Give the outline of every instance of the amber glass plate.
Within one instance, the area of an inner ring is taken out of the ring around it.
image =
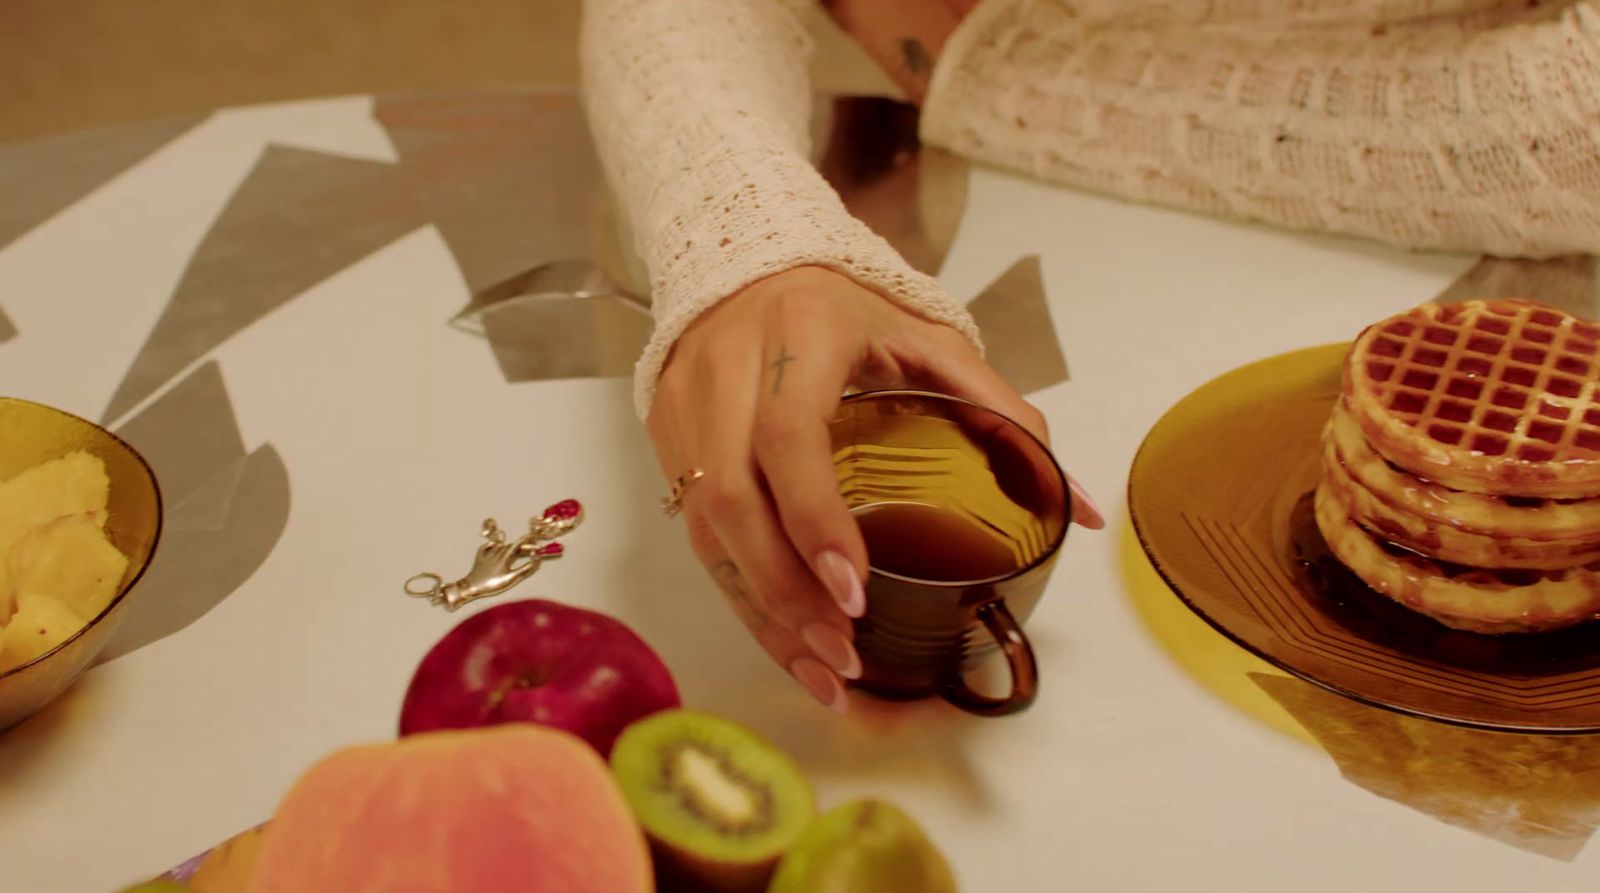
[[[1406,609],[1365,587],[1328,553],[1310,517],[1306,498],[1317,482],[1320,431],[1339,392],[1341,361],[1347,346],[1338,344],[1287,353],[1234,370],[1198,388],[1167,412],[1150,431],[1133,463],[1129,487],[1130,514],[1142,546],[1172,590],[1196,613],[1224,635],[1287,672],[1357,700],[1408,714],[1466,726],[1516,732],[1600,733],[1600,622],[1554,633],[1492,636],[1456,631]]]

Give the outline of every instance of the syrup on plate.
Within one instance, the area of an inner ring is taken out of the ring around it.
[[[1311,492],[1297,500],[1288,520],[1298,586],[1309,602],[1327,616],[1363,638],[1420,658],[1476,671],[1517,676],[1537,676],[1575,672],[1600,665],[1600,624],[1592,622],[1564,630],[1531,634],[1486,635],[1453,629],[1411,610],[1371,589],[1332,554],[1315,522]],[[1447,575],[1465,570],[1441,565]],[[1391,545],[1388,550],[1405,550]]]

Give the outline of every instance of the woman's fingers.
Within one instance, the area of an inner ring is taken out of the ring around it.
[[[851,373],[853,355],[840,350],[841,339],[815,330],[819,323],[814,316],[770,326],[763,385],[757,401],[752,440],[755,457],[789,541],[846,616],[859,617],[865,613],[865,596],[862,582],[867,566],[866,550],[859,530],[840,495],[828,427]]]
[[[776,518],[768,498],[752,472],[721,465],[716,479],[704,480],[701,502],[706,519],[749,585],[759,605],[773,619],[801,637],[814,653],[840,674],[851,679],[859,676],[862,668],[850,639],[850,623],[800,559]]]
[[[1088,529],[1099,530],[1107,526],[1103,513],[1087,492],[1071,475],[1067,474],[1068,485],[1073,495],[1072,521]]]
[[[851,642],[851,623],[786,531],[771,485],[757,454],[757,441],[767,442],[770,422],[761,409],[765,397],[793,387],[797,364],[803,370],[836,362],[846,368],[834,373],[841,382],[848,377],[848,352],[827,345],[850,341],[833,332],[820,339],[806,336],[805,319],[817,320],[815,308],[820,302],[811,291],[831,282],[832,274],[818,273],[794,278],[795,285],[767,293],[737,334],[754,359],[750,369],[709,369],[700,381],[700,392],[710,398],[698,401],[694,429],[698,441],[694,447],[703,456],[708,476],[697,485],[699,505],[731,560],[738,566],[759,602],[774,619],[800,636],[818,658],[847,679],[860,676],[861,665]],[[845,514],[830,469],[823,491],[838,502],[837,513]],[[842,578],[837,560],[821,558],[820,568]],[[855,554],[863,552],[857,540]],[[856,555],[845,552],[847,562]]]
[[[745,625],[757,642],[778,665],[784,668],[820,703],[842,713],[847,709],[848,698],[838,674],[815,655],[815,648],[800,636],[770,616],[741,570],[720,544],[709,524],[691,521],[691,546],[741,622]]]
[[[839,712],[846,712],[848,700],[840,673],[818,656],[816,645],[762,614],[756,600],[751,596],[749,583],[731,560],[725,559],[707,568],[760,646],[778,665],[782,667],[821,704]]]
[[[1047,420],[1039,410],[1023,398],[1002,376],[986,363],[968,340],[953,329],[936,324],[919,322],[914,329],[916,339],[915,351],[921,373],[947,392],[1001,413],[1021,425],[1046,445],[1050,442]]]
[[[780,621],[722,543],[698,493],[694,492],[706,479],[702,478],[684,494],[683,518],[691,548],[738,617],[769,656],[795,678],[818,702],[842,712],[849,703],[839,673],[830,663],[853,675],[859,674],[859,662],[848,639],[842,633],[830,636],[827,631],[813,631],[809,636]],[[688,437],[692,430],[674,422],[679,411],[670,399],[658,400],[647,425],[665,473],[674,476],[683,452],[671,432],[680,427]],[[821,654],[829,655],[825,664]]]
[[[794,635],[834,672],[853,679],[862,670],[850,639],[850,623],[796,552],[784,531],[752,452],[751,439],[759,391],[770,384],[762,380],[764,313],[742,313],[715,352],[702,349],[690,365],[680,368],[658,395],[657,408],[664,420],[651,426],[671,438],[675,459],[705,472],[684,495],[684,514],[691,525],[705,526],[722,553],[715,561],[727,560],[737,567],[746,590],[763,615]]]
[[[918,323],[930,329],[919,342],[919,366],[924,374],[947,392],[1001,413],[1021,425],[1047,446],[1050,442],[1048,424],[1042,413],[1025,399],[997,372],[982,359],[965,337],[947,327]],[[1105,525],[1104,515],[1084,488],[1068,473],[1067,480],[1073,495],[1073,521],[1089,529],[1102,529]]]

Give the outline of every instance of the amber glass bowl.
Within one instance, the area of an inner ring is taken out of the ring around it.
[[[0,674],[0,732],[19,724],[59,696],[99,655],[122,620],[132,590],[148,566],[160,537],[163,511],[158,484],[151,468],[131,446],[100,426],[56,409],[20,399],[0,397],[0,480],[6,480],[31,467],[79,449],[103,460],[109,479],[109,503],[106,530],[113,544],[129,559],[125,575],[112,601],[71,638],[30,662]]]

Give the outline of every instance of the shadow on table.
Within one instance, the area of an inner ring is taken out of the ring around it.
[[[1289,676],[1237,646],[1200,620],[1168,589],[1140,549],[1130,526],[1123,533],[1124,574],[1134,605],[1153,637],[1190,678],[1232,707],[1274,729],[1324,750],[1332,759],[1345,779],[1371,792],[1441,821],[1527,851],[1568,862],[1576,857],[1600,823],[1600,737],[1524,735],[1473,730],[1408,717],[1351,700]]]
[[[109,662],[180,631],[203,617],[246,582],[272,553],[288,523],[291,495],[288,471],[280,455],[269,443],[248,450],[242,438],[219,364],[214,361],[204,363],[119,427],[117,432],[139,450],[155,471],[161,486],[165,515],[162,539],[149,567],[133,594],[127,615],[98,661]]]
[[[86,740],[82,730],[73,730],[72,726],[91,721],[91,717],[104,708],[99,702],[105,695],[105,684],[99,674],[87,673],[79,678],[69,689],[38,713],[0,735],[0,809],[4,809],[9,799],[26,800],[41,793],[31,786],[49,784],[48,780],[70,773],[81,755],[76,752]]]
[[[1365,789],[1447,823],[1525,850],[1569,862],[1575,858],[1600,824],[1600,737],[1511,734],[1462,728],[1404,716],[1356,702],[1301,680],[1272,674],[1252,673],[1250,678],[1304,724],[1337,765],[1343,777]]]

